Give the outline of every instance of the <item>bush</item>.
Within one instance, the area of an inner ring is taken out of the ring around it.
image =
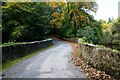
[[[111,44],[112,42],[112,33],[109,31],[103,31],[103,37],[101,43],[104,44]]]
[[[78,29],[77,32],[76,36],[80,38],[84,37],[83,36],[83,32],[84,34],[83,29]]]
[[[112,44],[120,44],[120,40],[114,40],[113,39]]]

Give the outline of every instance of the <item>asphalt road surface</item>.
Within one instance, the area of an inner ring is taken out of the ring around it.
[[[77,69],[71,61],[71,58],[72,46],[69,44],[56,39],[54,39],[55,46],[41,52],[40,52],[36,55],[30,58],[18,63],[14,66],[13,66],[7,70],[2,73],[4,74],[3,78],[87,78],[87,77],[84,72],[83,73],[81,69],[81,71]]]

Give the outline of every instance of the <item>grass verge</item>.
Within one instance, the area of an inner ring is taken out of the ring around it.
[[[41,49],[37,51],[25,56],[17,59],[7,61],[7,62],[2,64],[1,66],[0,64],[0,68],[2,65],[2,69],[1,67],[0,72],[3,71],[4,71],[12,66],[13,66],[19,62],[20,62],[33,56],[44,50],[54,47],[54,45],[53,45],[51,46],[50,46],[46,48]]]

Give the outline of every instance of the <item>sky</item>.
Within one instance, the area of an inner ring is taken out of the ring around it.
[[[118,3],[120,0],[95,0],[98,5],[98,9],[96,14],[93,14],[96,20],[104,19],[104,20],[108,21],[109,17],[113,17],[115,19],[119,18],[118,17]]]

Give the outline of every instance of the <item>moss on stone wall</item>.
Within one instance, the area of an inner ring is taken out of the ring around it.
[[[100,69],[98,70],[104,71],[108,74],[109,74],[116,78],[120,79],[120,75],[119,77],[120,73],[120,52],[118,51],[113,50],[109,48],[103,47],[96,45],[85,43],[81,43],[83,42],[79,43],[80,54],[81,54],[85,61],[87,63],[95,68]]]
[[[53,45],[53,40],[51,39],[46,39],[48,40],[39,41],[31,42],[24,44],[13,45],[7,46],[3,46],[2,49],[2,63],[6,62],[8,60],[13,60],[24,56],[34,52],[43,48],[45,48],[49,46]]]

